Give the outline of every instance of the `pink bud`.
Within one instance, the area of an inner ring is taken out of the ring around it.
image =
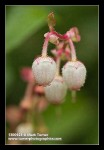
[[[34,88],[34,92],[37,94],[44,94],[44,88],[45,87],[36,85]]]
[[[79,34],[78,28],[76,27],[71,28],[68,32],[67,30],[66,34],[67,36],[73,40],[71,41],[78,42],[82,39],[81,38]]]
[[[52,103],[59,103],[63,101],[61,100],[63,100],[65,96],[67,91],[67,87],[64,81],[63,82],[63,78],[60,76],[59,76],[55,77],[55,78],[51,83],[50,85],[45,87],[45,92],[47,100]]]
[[[69,63],[68,61],[62,69],[62,72],[63,78],[66,83],[67,84],[69,89],[72,90],[78,90],[84,85],[86,77],[86,69],[84,65],[84,64],[79,61],[74,61],[76,62],[70,61]]]
[[[36,82],[40,85],[46,86],[47,85],[51,83],[54,78],[56,71],[56,64],[54,60],[50,57],[38,57],[33,63],[32,65],[32,69]]]
[[[20,72],[21,76],[23,80],[28,82],[33,81],[33,76],[32,69],[29,67],[23,67]]]

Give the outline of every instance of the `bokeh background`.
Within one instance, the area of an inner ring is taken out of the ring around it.
[[[51,105],[47,108],[47,110],[43,113],[43,117],[47,126],[49,129],[49,135],[52,137],[62,137],[63,141],[60,143],[67,144],[98,144],[98,6],[6,6],[6,107],[13,104],[18,105],[25,91],[26,83],[21,80],[20,75],[20,68],[27,66],[31,67],[33,61],[36,56],[41,54],[42,47],[44,39],[44,35],[48,30],[47,17],[50,12],[54,12],[56,20],[56,28],[55,26],[56,31],[63,34],[69,29],[74,26],[78,27],[81,36],[81,40],[79,43],[75,43],[77,55],[78,59],[84,63],[87,69],[87,77],[85,85],[80,92],[77,92],[77,101],[74,105],[71,101],[71,94],[70,90],[67,94],[65,102],[61,106],[62,113],[60,118],[58,121],[55,112],[55,107]],[[52,56],[50,52],[51,48],[53,48],[52,44],[49,45],[48,53]],[[58,143],[57,141],[52,143]]]

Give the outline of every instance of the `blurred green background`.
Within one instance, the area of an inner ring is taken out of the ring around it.
[[[29,66],[31,67],[34,57],[41,54],[42,47],[44,39],[44,33],[48,32],[47,17],[50,12],[54,12],[56,20],[56,28],[55,26],[56,31],[63,34],[69,29],[74,26],[78,27],[81,36],[81,40],[79,43],[75,43],[77,55],[78,59],[84,63],[87,69],[87,77],[85,85],[80,92],[77,92],[77,103],[73,104],[71,101],[71,95],[70,91],[67,93],[66,100],[61,106],[62,112],[61,118],[58,121],[55,112],[55,107],[50,105],[47,110],[43,114],[43,116],[47,125],[49,129],[49,135],[52,137],[62,137],[64,141],[60,142],[48,142],[51,143],[78,144],[98,144],[98,6],[6,6],[6,105],[13,104],[18,104],[23,96],[25,89],[26,83],[23,82],[20,77],[20,70],[22,67]],[[49,51],[54,46],[50,43],[48,53],[51,55]]]

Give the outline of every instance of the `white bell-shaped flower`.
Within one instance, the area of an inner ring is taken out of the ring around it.
[[[33,62],[32,67],[33,74],[37,83],[40,85],[41,85],[45,86],[50,84],[54,78],[55,77],[56,69],[56,64],[54,60],[50,57],[39,57]]]
[[[67,91],[67,87],[64,81],[63,82],[63,78],[60,76],[56,76],[54,80],[53,80],[49,86],[43,87],[45,88],[45,92],[47,100],[51,103],[56,104],[61,103],[63,100],[65,96]]]
[[[66,63],[62,69],[62,73],[63,77],[64,80],[70,90],[78,90],[84,85],[86,77],[86,69],[83,63],[79,61],[70,61]]]

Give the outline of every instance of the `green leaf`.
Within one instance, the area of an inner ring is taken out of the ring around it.
[[[7,53],[10,52],[24,41],[25,39],[33,34],[35,34],[38,30],[39,29],[46,23],[47,23],[47,19],[48,11],[46,7],[38,6],[6,6],[6,11],[7,9],[6,16],[6,51]],[[10,7],[9,11],[8,11],[7,7]]]
[[[92,105],[90,102],[91,98],[84,96],[86,95],[80,96],[78,93],[77,97],[77,101],[76,103],[72,103],[71,100],[71,96],[69,92],[68,93],[66,97],[66,101],[61,105],[61,115],[59,116],[56,115],[55,108],[57,112],[58,110],[58,106],[49,106],[49,107],[44,114],[44,118],[46,123],[46,125],[48,128],[49,133],[48,134],[49,137],[61,137],[62,139],[62,141],[40,141],[42,142],[37,141],[33,141],[33,143],[38,143],[45,144],[47,143],[54,144],[62,143],[67,144],[65,143],[72,144],[76,144],[76,142],[80,142],[77,144],[94,143],[96,142],[97,145],[98,133],[97,135],[98,130],[97,126],[95,131],[91,134],[91,132],[95,127],[97,115],[97,110],[93,103]],[[88,137],[92,137],[90,139],[86,140],[86,136]],[[93,137],[95,137],[95,142],[93,138]]]

